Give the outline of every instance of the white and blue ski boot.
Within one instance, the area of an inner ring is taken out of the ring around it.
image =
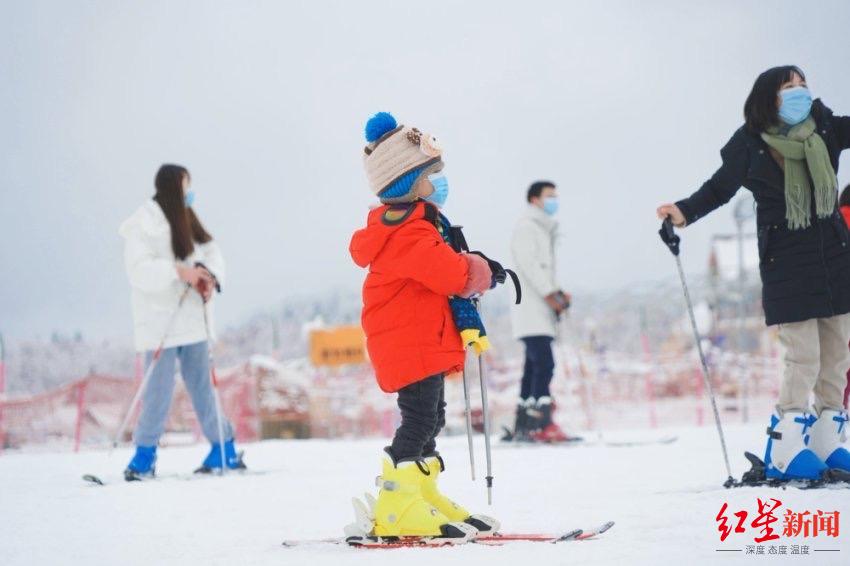
[[[808,446],[830,469],[839,469],[850,472],[850,452],[842,444],[846,441],[847,431],[848,415],[846,411],[823,409],[811,428]]]
[[[771,423],[767,430],[768,438],[764,461],[766,468],[766,479],[791,480],[817,480],[822,478],[824,472],[828,469],[826,464],[812,450],[807,447],[809,435],[806,433],[813,422],[813,417],[807,413],[787,411],[781,418],[775,414],[771,416]]]
[[[155,475],[156,450],[157,446],[137,446],[136,451],[133,457],[124,472],[125,481],[140,481],[144,479],[153,478]]]

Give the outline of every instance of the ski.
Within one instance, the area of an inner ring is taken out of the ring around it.
[[[220,475],[218,474],[171,474],[151,476],[133,476],[133,479],[128,479],[124,474],[120,479],[116,477],[112,477],[105,479],[99,476],[92,474],[85,474],[81,477],[84,481],[95,486],[104,486],[128,483],[136,483],[157,482],[167,480],[196,481]],[[243,476],[246,472],[235,472]]]
[[[289,540],[282,542],[283,546],[289,548],[301,546],[326,545],[345,545],[365,549],[390,549],[395,548],[459,546],[465,544],[474,544],[490,546],[499,546],[515,542],[546,543],[554,544],[564,542],[589,540],[611,529],[614,525],[614,521],[609,521],[590,529],[576,529],[557,534],[527,533],[496,533],[489,535],[482,535],[467,541],[460,539],[425,537],[394,537],[356,536],[307,540]]]
[[[194,473],[188,474],[175,473],[170,474],[151,476],[139,476],[131,480],[127,480],[123,475],[120,477],[111,477],[99,476],[92,474],[85,474],[81,477],[83,481],[94,486],[103,486],[116,485],[128,483],[138,483],[168,481],[199,481],[222,476],[217,473]],[[269,472],[265,471],[261,471],[253,470],[230,470],[224,476],[255,476],[264,475]]]
[[[532,439],[528,437],[517,438],[514,431],[505,426],[502,427],[503,434],[500,439],[504,444],[525,445],[577,445],[585,442],[585,439],[581,437],[570,437],[565,440],[556,441],[538,440]]]
[[[90,474],[86,474],[82,476],[83,481],[89,482],[93,484],[102,486],[106,484],[97,476]]]
[[[618,441],[602,440],[602,444],[607,447],[638,447],[656,445],[667,445],[675,443],[678,439],[678,436],[668,436],[652,439],[628,441]]]
[[[572,437],[564,441],[555,441],[551,442],[522,439],[515,439],[512,431],[506,427],[503,427],[503,435],[501,438],[501,446],[527,447],[542,446],[574,447],[577,446],[602,446],[616,448],[622,448],[639,447],[657,445],[668,445],[674,443],[678,440],[678,436],[672,435],[646,439],[632,440],[607,440],[601,436],[596,439],[588,439],[581,437]]]
[[[548,542],[553,543],[570,541],[575,540],[588,540],[597,536],[611,529],[615,524],[612,520],[595,527],[587,529],[577,529],[561,534],[533,534],[505,533],[495,533],[491,535],[483,535],[473,540],[474,543],[507,542],[517,541],[524,542]]]
[[[744,453],[752,468],[744,473],[740,480],[727,481],[722,485],[727,488],[758,487],[768,487],[784,489],[791,487],[802,490],[815,489],[850,489],[850,472],[838,469],[830,469],[825,471],[820,479],[812,480],[797,479],[793,480],[787,480],[767,478],[766,473],[766,465],[759,457],[749,452]]]
[[[159,479],[177,479],[188,480],[221,475],[220,471],[202,466],[193,471],[193,475],[181,474],[174,474],[161,476],[153,475],[140,475],[126,469],[123,473],[125,482],[136,482],[149,481]],[[235,473],[239,475],[257,475],[256,471],[248,469],[243,462],[244,451],[239,451],[238,456],[239,466],[235,468],[229,468],[225,475]],[[82,477],[83,480],[94,485],[104,486],[108,484],[97,475],[91,474],[84,474]]]

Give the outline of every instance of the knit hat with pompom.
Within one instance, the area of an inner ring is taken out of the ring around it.
[[[434,136],[423,133],[415,128],[397,124],[396,119],[389,113],[379,112],[369,119],[365,127],[365,136],[368,143],[364,150],[364,164],[371,190],[385,204],[410,202],[415,201],[414,186],[420,178],[442,169],[442,150]]]

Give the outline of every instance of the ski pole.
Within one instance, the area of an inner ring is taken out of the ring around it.
[[[192,287],[188,284],[181,295],[177,306],[173,312],[160,342],[153,354],[151,360],[140,384],[121,423],[117,433],[114,438],[109,454],[117,447],[124,433],[135,410],[138,405],[155,368],[161,356],[164,344],[173,327],[179,312],[189,292]]]
[[[485,443],[486,465],[487,475],[485,475],[487,491],[488,505],[492,505],[492,489],[493,481],[491,451],[490,438],[490,421],[488,400],[484,369],[484,356],[483,352],[478,357],[478,369],[482,402],[482,413]],[[480,300],[474,300],[476,310],[479,310],[480,304]]]
[[[473,437],[473,433],[471,421],[471,411],[468,379],[465,364],[462,375],[465,406],[465,414],[466,428],[468,440],[468,447],[470,463],[471,475],[472,481],[475,481],[475,467],[474,458]]]
[[[676,234],[671,220],[669,216],[663,222],[659,234],[662,240],[674,256],[682,285],[687,308],[695,340],[701,363],[704,382],[710,398],[716,425],[723,453],[728,478],[724,485],[729,488],[734,482],[728,457],[728,453],[712,384],[710,379],[708,367],[702,345],[699,331],[696,322],[692,302],[679,255],[680,237]]]
[[[222,411],[217,379],[212,349],[212,343],[206,304],[203,305],[205,331],[206,329],[208,351],[209,367],[209,372],[213,391],[219,442],[219,447],[222,466],[220,474],[224,476],[227,465],[225,454],[224,439],[224,429],[222,415]]]

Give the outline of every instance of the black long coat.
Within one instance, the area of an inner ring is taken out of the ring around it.
[[[757,221],[763,303],[767,325],[772,325],[833,316],[850,312],[850,233],[837,208],[831,217],[819,221],[814,214],[814,197],[812,209],[812,225],[806,229],[791,231],[787,227],[784,187],[784,172],[760,136],[740,127],[721,151],[723,164],[703,186],[689,197],[677,203],[689,225],[729,201],[742,185],[752,192],[757,206]],[[850,146],[850,117],[836,116],[818,99],[813,102],[812,114],[817,124],[817,131],[826,143],[833,166],[837,173],[840,152]]]

